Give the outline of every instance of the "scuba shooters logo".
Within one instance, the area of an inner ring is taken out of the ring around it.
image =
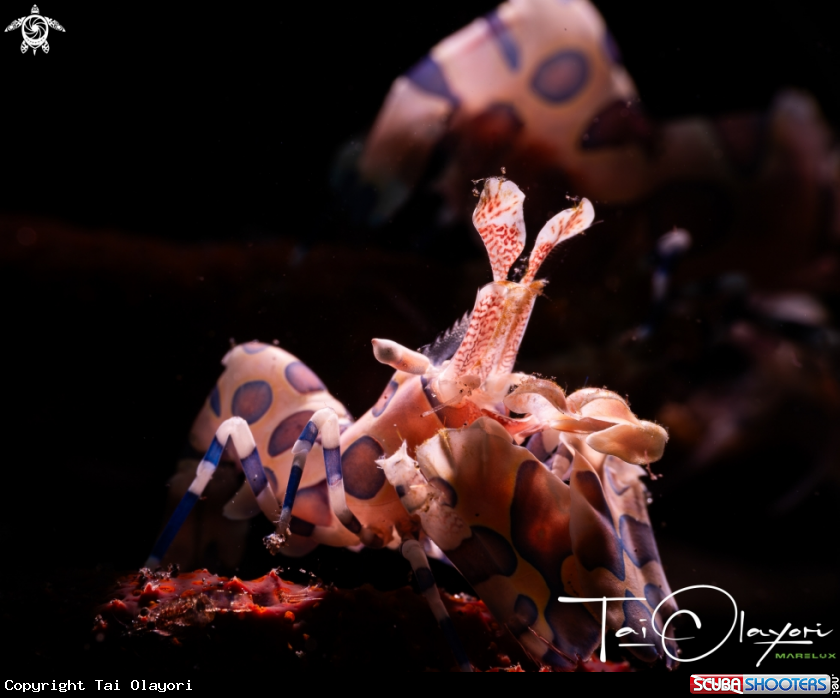
[[[728,640],[738,626],[738,642],[743,645],[745,636],[749,644],[768,646],[756,663],[757,668],[771,651],[782,649],[783,645],[814,645],[814,637],[823,638],[831,634],[833,630],[823,630],[820,623],[815,623],[816,628],[794,627],[788,621],[781,630],[750,627],[745,630],[745,612],[739,610],[733,595],[718,587],[710,585],[693,585],[673,592],[661,600],[653,611],[651,627],[652,632],[648,633],[646,627],[642,627],[642,637],[631,627],[620,628],[615,634],[617,639],[630,635],[633,642],[619,642],[618,647],[662,646],[664,653],[682,663],[698,661],[714,653]],[[731,626],[719,642],[711,649],[697,656],[692,656],[688,650],[692,637],[675,637],[668,635],[668,629],[679,616],[686,615],[692,620],[696,629],[700,629],[703,625],[699,616],[691,610],[685,609],[675,610],[659,629],[656,620],[663,606],[683,592],[701,589],[710,590],[724,595],[732,605],[733,615]],[[624,602],[632,600],[645,600],[629,597],[597,597],[593,598],[559,597],[560,603],[601,603],[601,641],[600,660],[605,661],[607,602]],[[673,654],[665,641],[680,642],[680,655]],[[833,658],[833,653],[828,653],[825,658]]]
[[[690,677],[690,693],[695,694],[773,694],[800,695],[835,694],[840,693],[837,676],[831,675],[757,675],[735,674],[729,675],[695,674]]]

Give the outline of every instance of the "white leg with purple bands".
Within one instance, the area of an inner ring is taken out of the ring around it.
[[[409,538],[403,542],[401,549],[402,556],[410,563],[415,576],[419,590],[425,597],[462,671],[467,672],[472,672],[472,667],[454,628],[452,621],[442,601],[422,545],[416,540]]]
[[[382,547],[383,543],[381,536],[361,524],[347,505],[341,466],[339,425],[336,413],[330,408],[323,408],[314,413],[292,448],[293,462],[282,508],[275,533],[265,537],[265,544],[272,553],[279,552],[286,543],[291,533],[289,529],[295,499],[309,452],[315,440],[320,434],[326,472],[330,504],[335,515],[345,528],[359,537],[362,543],[371,547]]]
[[[256,447],[253,435],[246,421],[239,417],[233,417],[222,423],[218,429],[205,455],[197,468],[195,478],[173,513],[155,544],[152,552],[146,561],[145,566],[151,568],[159,566],[169,547],[197,501],[199,500],[217,467],[226,446],[231,445],[241,462],[246,479],[253,491],[262,512],[272,521],[276,521],[280,513],[276,496],[270,485]]]

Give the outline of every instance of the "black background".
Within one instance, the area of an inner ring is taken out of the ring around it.
[[[403,260],[409,269],[425,267],[438,291],[460,264],[484,253],[466,244],[415,253],[400,232],[412,223],[403,215],[373,235],[349,223],[328,185],[331,162],[340,145],[369,128],[393,79],[440,41],[494,4],[431,2],[419,4],[259,5],[198,6],[175,3],[155,11],[151,6],[43,4],[40,12],[61,22],[67,33],[50,32],[50,54],[20,55],[18,32],[0,35],[2,154],[0,214],[6,217],[4,235],[34,229],[37,242],[2,261],[5,501],[2,510],[4,625],[9,633],[22,633],[19,656],[48,664],[60,662],[63,653],[41,639],[61,604],[67,615],[61,650],[77,656],[89,642],[89,596],[55,592],[85,570],[135,568],[146,556],[162,519],[167,479],[191,422],[216,377],[230,338],[273,340],[305,359],[357,416],[373,403],[389,375],[385,367],[370,367],[377,380],[362,382],[356,362],[372,362],[368,335],[353,331],[352,317],[373,314],[378,334],[415,346],[426,342],[469,307],[471,290],[457,290],[444,305],[431,307],[422,283],[397,289],[402,300],[375,305],[375,289],[353,299],[313,274],[295,282],[298,303],[311,283],[316,331],[302,336],[294,322],[298,312],[267,286],[252,287],[248,269],[237,269],[206,291],[201,260],[226,244],[243,249],[285,239],[305,252],[325,242],[347,250],[347,263]],[[729,3],[653,4],[598,2],[650,114],[660,120],[767,108],[778,89],[791,86],[810,90],[835,128],[840,122],[837,39],[827,10],[817,3],[765,3],[759,13]],[[672,587],[713,582],[726,576],[702,565],[738,557],[783,578],[792,565],[814,570],[817,592],[791,588],[791,597],[813,594],[785,617],[786,597],[764,618],[830,627],[836,608],[836,579],[828,573],[837,547],[822,503],[811,519],[801,512],[779,525],[799,527],[780,550],[766,543],[759,512],[751,515],[750,482],[733,479],[726,484],[741,494],[725,498],[746,508],[729,527],[714,501],[680,503],[707,513],[666,536],[673,549],[685,538],[704,545],[697,567],[671,570]],[[89,246],[53,245],[46,261],[33,253],[56,229],[80,231]],[[750,671],[755,648],[733,646],[721,671]],[[3,26],[30,10],[27,4],[5,3]],[[190,284],[170,278],[178,264],[197,270]],[[805,560],[790,545],[817,535],[826,542],[804,544]],[[777,673],[794,667],[770,664]],[[751,519],[749,532],[736,528]]]

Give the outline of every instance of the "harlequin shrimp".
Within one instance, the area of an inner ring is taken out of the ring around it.
[[[641,111],[634,82],[622,63],[617,46],[597,9],[587,0],[510,0],[434,46],[429,53],[395,81],[360,152],[346,152],[339,167],[348,165],[352,156],[358,158],[343,176],[365,189],[372,206],[369,217],[372,224],[386,220],[404,203],[423,176],[437,149],[445,149],[447,165],[437,180],[435,189],[445,196],[450,209],[460,209],[462,188],[459,183],[504,164],[535,175],[538,183],[542,173],[560,168],[575,190],[605,201],[627,201],[649,186],[648,161],[645,152],[651,129]]]
[[[428,194],[430,207],[443,200],[440,221],[466,218],[473,206],[461,183],[506,165],[530,191],[532,204],[550,209],[553,188],[569,189],[609,206],[622,205],[656,196],[667,210],[663,223],[690,227],[697,240],[735,234],[767,237],[759,223],[752,231],[750,221],[785,219],[783,211],[767,215],[778,187],[785,189],[784,206],[804,212],[796,220],[822,220],[810,194],[791,201],[797,190],[786,182],[802,181],[803,191],[820,190],[822,198],[836,199],[834,138],[813,99],[789,89],[778,94],[766,112],[739,112],[712,117],[688,116],[660,122],[645,114],[633,77],[624,65],[617,44],[598,9],[588,0],[509,0],[433,46],[428,53],[394,81],[367,136],[352,140],[337,159],[333,180],[337,193],[353,215],[374,226],[389,221],[412,196]],[[739,264],[768,271],[754,260],[752,239],[744,239]],[[807,238],[800,222],[795,239]],[[809,235],[820,235],[817,225]]]
[[[417,352],[386,339],[372,339],[374,358],[396,370],[377,403],[355,423],[310,369],[283,349],[254,342],[235,347],[224,359],[225,370],[197,418],[190,439],[206,452],[187,490],[155,546],[146,566],[158,566],[216,469],[226,448],[240,461],[246,482],[224,512],[238,520],[260,509],[276,527],[264,541],[271,552],[298,556],[319,545],[399,548],[414,570],[418,582],[463,671],[471,668],[442,603],[428,563],[427,553],[450,560],[481,596],[498,621],[507,627],[537,662],[569,670],[588,658],[600,643],[602,619],[609,629],[652,627],[654,609],[670,594],[649,522],[641,467],[660,458],[668,435],[656,424],[638,420],[621,397],[605,389],[588,388],[567,395],[554,382],[512,371],[531,312],[547,281],[535,279],[541,264],[556,246],[591,227],[595,210],[586,198],[551,218],[541,230],[519,281],[507,279],[525,246],[522,191],[509,179],[487,178],[472,219],[489,253],[494,280],[479,290],[473,311],[431,345]],[[641,659],[650,663],[663,655],[662,645],[630,648]],[[599,603],[564,603],[603,596],[627,600],[611,603],[603,620]]]

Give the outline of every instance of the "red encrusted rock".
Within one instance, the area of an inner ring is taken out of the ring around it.
[[[281,579],[275,571],[252,581],[221,577],[204,570],[179,574],[175,571],[154,573],[146,569],[119,579],[113,599],[102,607],[94,623],[94,632],[148,660],[210,666],[221,660],[228,663],[242,657],[297,669],[380,667],[408,671],[428,670],[439,671],[457,670],[454,659],[425,601],[408,587],[383,593],[367,585],[355,590],[344,590],[314,582],[303,586]],[[531,661],[509,632],[498,624],[481,601],[465,594],[453,595],[442,592],[443,599],[475,669],[497,671],[543,670]],[[630,671],[627,662],[603,664],[594,659],[580,664],[580,671]]]

